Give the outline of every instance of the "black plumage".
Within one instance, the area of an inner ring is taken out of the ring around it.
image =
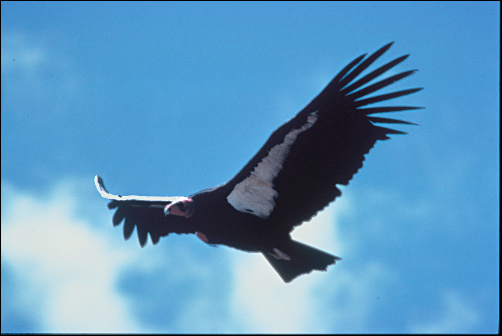
[[[377,91],[413,74],[416,70],[406,71],[369,84],[374,80],[406,59],[408,55],[400,57],[357,79],[371,64],[391,47],[390,43],[369,56],[362,55],[346,66],[326,87],[319,95],[294,117],[276,130],[252,159],[228,182],[219,186],[201,191],[186,198],[174,197],[162,197],[118,196],[109,194],[104,187],[102,179],[96,176],[96,185],[102,196],[111,200],[108,208],[117,209],[112,224],[117,225],[124,220],[124,237],[128,239],[136,226],[141,247],[145,245],[149,234],[153,243],[158,243],[159,239],[171,233],[194,233],[205,242],[211,244],[221,244],[251,252],[261,252],[286,283],[299,275],[316,270],[325,270],[339,258],[291,239],[290,234],[295,227],[309,220],[342,193],[336,185],[347,185],[357,171],[362,167],[365,156],[378,140],[386,140],[390,134],[405,134],[404,132],[380,126],[376,123],[413,124],[395,119],[371,116],[376,113],[397,112],[418,109],[412,106],[367,106],[417,92],[422,88],[405,90],[367,97]]]

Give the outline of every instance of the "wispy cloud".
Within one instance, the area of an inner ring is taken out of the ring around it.
[[[364,269],[354,270],[344,266],[344,259],[328,269],[327,273],[315,271],[308,275],[299,277],[286,286],[275,272],[261,255],[251,254],[235,258],[235,287],[233,295],[234,310],[245,316],[251,332],[284,333],[327,333],[335,331],[340,332],[368,332],[367,323],[375,301],[373,292],[375,284],[392,283],[395,279],[395,274],[384,265],[374,261],[369,261],[365,264]],[[353,252],[349,245],[343,242],[338,232],[339,218],[350,211],[350,199],[337,200],[336,205],[326,209],[303,227],[297,229],[294,233],[294,238],[342,257],[349,257]]]
[[[328,268],[328,272],[315,272],[297,279],[286,286],[261,255],[232,251],[234,281],[227,295],[214,295],[216,278],[223,276],[228,280],[229,274],[217,271],[215,265],[205,267],[198,256],[188,248],[183,254],[190,265],[185,271],[178,268],[173,272],[174,265],[163,267],[177,256],[162,257],[159,247],[140,250],[134,242],[120,243],[119,230],[112,230],[118,239],[113,239],[104,229],[79,215],[79,207],[85,207],[87,213],[99,212],[73,182],[59,182],[46,197],[20,191],[3,180],[2,187],[2,263],[13,270],[13,282],[21,285],[15,295],[28,319],[39,319],[42,332],[123,332],[146,331],[144,323],[133,309],[138,303],[135,297],[128,297],[116,286],[123,271],[134,269],[139,273],[165,269],[151,281],[163,283],[159,288],[153,287],[145,293],[151,296],[144,301],[160,308],[168,304],[169,309],[177,312],[169,324],[156,326],[147,330],[169,330],[173,332],[245,331],[256,332],[324,332],[343,327],[351,314],[365,318],[364,311],[368,311],[365,295],[374,281],[381,280],[385,271],[377,265],[369,266],[364,277],[339,271],[341,262]],[[340,256],[351,253],[342,242],[337,240],[337,217],[349,208],[345,201],[325,210],[304,227],[294,231],[294,238]],[[187,281],[195,281],[196,289],[183,294],[184,305],[172,306],[177,302],[171,287],[183,284]],[[350,304],[329,304],[347,293],[350,295]],[[197,310],[197,321],[215,321],[211,325],[195,323],[188,316]],[[110,222],[110,213],[103,207],[100,222]],[[7,283],[3,290],[16,290],[12,284]],[[180,280],[177,275],[187,273],[189,278]],[[149,254],[148,258],[139,258],[138,253]],[[24,330],[3,329],[3,332]],[[161,303],[163,297],[172,299]],[[214,250],[215,255],[225,252]],[[143,288],[152,284],[142,283]],[[327,324],[326,316],[333,323]]]
[[[110,222],[111,214],[101,202],[96,202],[86,194],[93,187],[81,188],[74,181],[58,182],[45,197],[19,190],[2,180],[2,222],[1,235],[2,263],[9,271],[9,276],[2,280],[2,292],[8,291],[11,298],[6,307],[17,307],[26,320],[38,321],[37,332],[219,332],[318,333],[335,332],[358,333],[375,332],[375,313],[395,298],[392,288],[399,287],[404,275],[378,259],[361,256],[355,240],[360,240],[356,233],[348,238],[339,227],[345,216],[352,216],[353,209],[350,195],[340,199],[309,222],[295,230],[293,238],[345,258],[324,272],[315,271],[286,285],[261,255],[225,249],[211,250],[211,258],[204,255],[209,247],[187,236],[169,237],[165,245],[140,249],[135,240],[123,243],[120,230],[101,225]],[[448,291],[440,300],[436,317],[428,320],[422,315],[407,323],[403,316],[403,322],[411,332],[426,333],[469,331],[480,323],[481,315],[459,291]],[[2,323],[2,332],[24,332],[10,323]],[[381,294],[388,294],[385,303],[378,301]],[[150,314],[160,315],[152,324]],[[221,263],[230,255],[231,264]]]
[[[4,72],[20,70],[24,72],[32,71],[38,67],[42,66],[48,62],[46,50],[41,46],[28,41],[27,37],[20,33],[2,33],[1,64],[2,72]]]
[[[69,110],[70,103],[79,92],[79,80],[68,52],[63,45],[62,40],[52,38],[50,33],[45,34],[41,33],[37,36],[13,31],[2,32],[1,42],[2,95],[13,103],[8,106],[15,106],[15,110],[1,111],[20,114],[27,113],[33,117],[40,115],[42,111],[51,115],[61,115]]]
[[[8,270],[9,277],[2,277],[2,291],[10,294],[2,304],[2,332],[173,332],[220,332],[241,330],[242,324],[228,309],[228,291],[223,288],[228,282],[228,271],[223,272],[219,267],[228,250],[214,250],[214,257],[210,261],[200,255],[212,248],[203,244],[194,237],[176,236],[167,238],[162,246],[139,248],[135,234],[131,241],[123,242],[121,228],[111,228],[111,212],[107,211],[105,203],[93,189],[92,199],[88,194],[93,187],[92,178],[86,184],[73,180],[60,181],[49,191],[41,195],[19,190],[8,182],[2,181],[2,219],[1,233],[2,267]],[[15,318],[30,322],[34,329],[26,330],[24,324],[11,320]],[[15,308],[17,312],[8,316],[3,314]]]
[[[434,314],[434,317],[429,319],[425,319],[419,322],[415,322],[410,329],[412,333],[423,334],[437,334],[460,333],[467,333],[474,332],[474,327],[480,322],[480,314],[477,310],[462,294],[455,290],[449,289],[441,296],[441,306],[440,313]]]
[[[93,230],[91,225],[75,215],[78,204],[74,193],[68,193],[54,190],[48,198],[44,200],[17,190],[2,180],[2,210],[1,243],[2,259],[13,271],[14,277],[13,281],[23,283],[23,287],[17,295],[24,300],[29,314],[33,314],[42,321],[42,332],[130,332],[139,330],[124,300],[116,290],[117,275],[122,268],[134,262],[134,254],[125,246],[117,247],[98,230]],[[7,330],[2,322],[2,332],[23,332],[23,330]]]
[[[262,255],[258,254],[236,255],[234,261],[235,281],[233,297],[234,310],[239,312],[240,316],[245,316],[251,332],[283,333],[328,332],[319,320],[320,313],[315,291],[319,289],[319,284],[323,283],[322,278],[327,273],[315,271],[308,275],[299,277],[292,282],[286,285],[275,272]],[[294,236],[298,240],[333,253],[334,247],[333,240],[335,228],[333,209],[329,208],[314,218],[308,225],[310,230],[297,229]],[[328,272],[336,272],[337,265],[328,267]]]

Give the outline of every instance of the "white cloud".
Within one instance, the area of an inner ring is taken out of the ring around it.
[[[355,270],[347,267],[336,274],[331,283],[326,283],[322,289],[327,300],[323,301],[323,305],[322,309],[328,316],[324,322],[329,324],[331,331],[335,330],[338,333],[374,333],[374,323],[371,319],[378,307],[378,293],[388,288],[397,281],[398,275],[384,264],[380,262],[370,260],[368,261],[359,263],[360,268]]]
[[[2,182],[2,212],[1,243],[2,263],[7,263],[13,270],[15,282],[22,283],[22,300],[30,313],[36,314],[43,324],[43,332],[132,332],[140,330],[124,301],[114,286],[121,268],[134,263],[134,253],[125,246],[118,248],[101,232],[91,229],[91,225],[75,215],[78,200],[74,191],[63,188],[55,189],[48,198],[42,199],[16,190],[6,182]]]
[[[123,244],[118,229],[94,225],[88,220],[76,215],[78,207],[84,207],[86,213],[97,213],[101,222],[110,223],[110,213],[100,201],[94,204],[74,183],[62,182],[45,198],[17,190],[7,183],[2,182],[2,221],[1,242],[2,262],[10,268],[15,286],[1,289],[14,290],[17,307],[21,307],[24,313],[41,322],[40,332],[139,332],[152,331],[187,332],[209,332],[323,333],[330,332],[360,333],[375,332],[373,319],[379,307],[378,295],[384,294],[403,278],[394,270],[376,259],[365,259],[354,262],[358,253],[357,235],[348,238],[345,231],[342,237],[338,229],[341,216],[352,215],[351,198],[346,195],[311,221],[296,229],[293,235],[295,239],[344,258],[325,272],[316,271],[298,278],[285,285],[263,256],[231,250],[234,279],[228,295],[214,295],[222,289],[214,287],[213,283],[219,283],[219,276],[227,278],[229,274],[215,272],[215,264],[201,264],[197,253],[189,249],[163,258],[158,247],[139,249],[136,241]],[[128,297],[118,290],[116,285],[121,271],[135,269],[139,272],[158,269],[167,262],[174,263],[166,269],[166,275],[157,273],[154,282],[166,281],[166,291],[152,296],[146,302],[175,311],[175,317],[169,322],[156,321],[154,329],[145,330],[136,312],[131,310],[140,298],[134,292]],[[435,319],[409,324],[412,332],[420,333],[457,332],[465,331],[479,323],[480,315],[459,292],[451,291],[444,295],[440,312]],[[170,281],[181,284],[187,271],[191,280],[196,279],[196,294],[178,294]],[[181,254],[186,265],[180,268],[178,262]],[[173,304],[180,299],[183,304]]]
[[[368,262],[363,269],[355,272],[343,266],[343,260],[335,265],[329,267],[327,272],[314,271],[310,274],[301,276],[289,284],[285,284],[261,255],[240,253],[235,259],[235,266],[234,311],[246,320],[251,332],[282,333],[322,333],[343,330],[347,332],[360,332],[364,329],[375,296],[370,294],[376,283],[394,280],[395,275],[383,265],[375,262]],[[293,235],[295,239],[342,257],[349,256],[351,252],[347,244],[342,243],[337,228],[339,217],[350,210],[349,198],[337,200],[336,205],[326,209],[303,227],[296,229]]]
[[[240,253],[234,258],[235,264],[235,281],[233,297],[234,310],[240,316],[244,316],[251,332],[282,333],[325,332],[321,324],[317,323],[318,312],[315,303],[315,296],[311,293],[328,273],[316,271],[310,274],[299,277],[289,284],[285,284],[261,254],[254,254]],[[304,224],[309,226],[311,230],[302,230],[298,228],[293,237],[298,240],[325,250],[330,253],[333,249],[333,242],[329,240],[334,236],[333,213],[332,206],[314,218],[311,222]],[[328,267],[328,272],[332,271],[337,265]]]
[[[441,313],[435,318],[428,320],[423,319],[422,321],[414,323],[411,328],[411,333],[424,334],[431,334],[468,333],[473,332],[473,328],[479,323],[480,318],[480,314],[464,296],[457,291],[449,289],[442,295],[442,306]]]
[[[310,331],[311,320],[314,313],[308,309],[313,305],[309,300],[309,289],[312,285],[313,278],[300,277],[289,285],[285,285],[265,259],[260,254],[247,254],[237,258],[235,284],[233,296],[234,300],[235,310],[239,316],[244,317],[252,332],[283,333],[292,333]]]

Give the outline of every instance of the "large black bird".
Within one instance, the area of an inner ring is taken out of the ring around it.
[[[414,73],[416,70],[405,71],[368,85],[371,81],[405,60],[409,55],[402,56],[355,80],[358,76],[391,47],[389,43],[368,57],[364,54],[349,63],[327,86],[319,95],[293,118],[277,129],[253,158],[227,183],[195,193],[187,197],[158,197],[120,196],[109,194],[99,176],[94,177],[96,186],[102,197],[112,200],[107,206],[111,209],[117,209],[113,217],[113,225],[117,227],[124,219],[124,237],[128,240],[136,226],[141,247],[145,245],[149,233],[153,244],[157,244],[160,238],[172,234],[195,234],[203,241],[212,245],[220,244],[250,252],[261,252],[286,283],[298,276],[316,270],[325,270],[340,258],[291,239],[290,233],[299,225],[309,220],[341,194],[336,184],[347,185],[357,171],[362,167],[365,156],[378,140],[387,140],[389,134],[407,134],[403,132],[379,126],[374,123],[413,124],[403,121],[373,116],[373,114],[418,109],[412,106],[366,106],[417,92],[422,88],[416,88],[367,97],[371,94]]]

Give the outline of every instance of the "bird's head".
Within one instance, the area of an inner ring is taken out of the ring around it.
[[[192,199],[187,197],[180,197],[179,199],[174,202],[167,205],[164,209],[164,213],[167,217],[167,215],[172,215],[181,216],[186,218],[190,218],[193,214],[195,210],[194,204]]]

